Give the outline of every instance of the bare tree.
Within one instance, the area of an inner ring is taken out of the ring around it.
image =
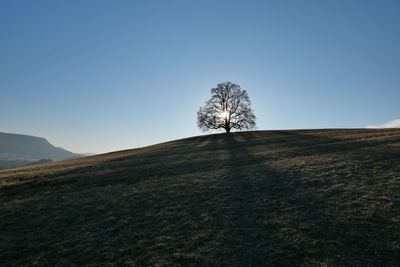
[[[251,103],[246,90],[242,90],[239,85],[228,81],[223,83],[218,84],[216,88],[211,88],[211,98],[206,102],[204,106],[200,108],[197,114],[197,123],[199,128],[203,131],[223,129],[228,133],[233,129],[243,130],[244,129],[253,129],[256,125],[255,120],[256,118],[251,107]]]

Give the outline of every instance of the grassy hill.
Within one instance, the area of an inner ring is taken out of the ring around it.
[[[69,266],[74,265],[107,266],[381,266],[398,266],[400,262],[400,129],[372,130],[338,130],[262,131],[212,135],[189,138],[160,144],[148,147],[0,172],[0,262],[6,266]]]

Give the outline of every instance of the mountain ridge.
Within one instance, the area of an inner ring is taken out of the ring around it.
[[[68,151],[60,147],[57,147],[51,144],[46,138],[29,135],[19,134],[0,132],[0,168],[15,167],[32,164],[34,162],[40,161],[45,159],[54,161],[72,158],[81,157],[81,155]]]

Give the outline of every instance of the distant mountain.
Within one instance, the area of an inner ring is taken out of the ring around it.
[[[56,147],[50,144],[45,138],[26,135],[7,133],[0,132],[0,168],[4,168],[17,167],[31,164],[35,162],[46,160],[50,160],[52,161],[80,157],[83,155],[76,154],[59,147]]]

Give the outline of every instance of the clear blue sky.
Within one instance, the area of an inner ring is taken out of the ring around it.
[[[220,82],[228,80],[239,84],[248,91],[257,117],[258,129],[318,128],[337,127],[363,127],[380,124],[400,118],[400,1],[350,1],[346,0],[316,1],[133,1],[39,1],[1,0],[0,5],[0,131],[44,136],[54,144],[76,152],[103,152],[143,146],[163,141],[200,134],[196,124],[196,111],[210,96],[210,89]]]

